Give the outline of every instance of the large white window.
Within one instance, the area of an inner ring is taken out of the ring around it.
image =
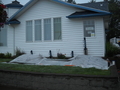
[[[28,42],[32,42],[33,40],[33,28],[32,21],[26,21],[26,41]]]
[[[54,40],[61,40],[62,36],[61,33],[62,35],[61,30],[61,18],[54,18],[53,22],[54,24]]]
[[[44,19],[32,20],[26,21],[26,42],[30,42],[41,41],[46,41],[61,40],[62,38],[62,22],[60,17],[58,18],[48,18]]]
[[[0,46],[7,46],[7,28],[5,24],[4,28],[1,28],[0,33]]]
[[[42,31],[41,24],[41,20],[35,20],[35,41],[41,41],[42,37]]]
[[[51,40],[51,19],[44,19],[44,40]]]
[[[85,21],[84,22],[84,37],[94,37],[95,35],[95,27],[94,20],[87,20]]]

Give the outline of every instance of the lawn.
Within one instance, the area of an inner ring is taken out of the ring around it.
[[[0,69],[5,70],[10,70],[21,71],[34,72],[45,73],[49,73],[64,74],[75,74],[73,75],[77,74],[90,75],[110,75],[110,70],[103,70],[92,68],[83,68],[79,67],[67,66],[51,66],[37,65],[30,65],[16,64],[10,64],[0,63]],[[0,59],[0,62],[10,61],[10,59]]]
[[[12,60],[13,59],[6,59],[0,58],[0,62],[8,62]]]

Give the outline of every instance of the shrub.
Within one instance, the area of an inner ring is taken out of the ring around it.
[[[112,44],[108,42],[106,44],[106,57],[111,57],[115,55],[120,54],[120,48],[115,46]]]
[[[4,56],[4,53],[0,53],[0,58],[4,58],[5,54]]]
[[[22,52],[20,48],[16,48],[16,53],[15,51],[16,55],[15,54],[16,57],[24,54],[26,53],[23,51]]]
[[[5,54],[5,58],[11,58],[12,56],[12,54],[8,52]]]
[[[11,58],[12,56],[12,54],[8,52],[6,53],[0,53],[0,58]]]
[[[66,59],[66,58],[65,54],[59,53],[57,55],[58,60],[59,59]]]

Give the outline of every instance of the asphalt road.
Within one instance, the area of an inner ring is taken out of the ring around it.
[[[0,85],[0,90],[32,90],[30,89],[18,88],[16,87],[4,86]]]

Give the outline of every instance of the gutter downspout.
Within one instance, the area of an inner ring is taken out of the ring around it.
[[[88,55],[88,51],[86,43],[86,37],[84,37],[84,55]]]

